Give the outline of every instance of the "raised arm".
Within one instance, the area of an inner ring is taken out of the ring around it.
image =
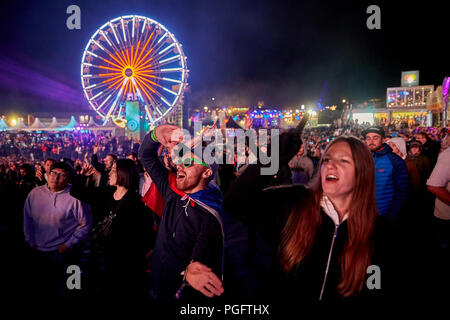
[[[270,195],[277,196],[277,192],[271,192],[263,195],[263,190],[270,185],[274,179],[274,175],[265,175],[261,174],[261,169],[266,167],[259,162],[255,164],[250,164],[247,168],[234,182],[225,196],[224,201],[224,210],[229,214],[238,218],[248,218],[253,215],[258,216],[261,212],[260,210],[266,211],[268,205],[275,200]],[[298,151],[302,143],[301,136],[302,131],[307,121],[307,117],[304,117],[298,127],[285,132],[280,136],[279,151],[279,168],[287,164]]]
[[[179,142],[172,139],[175,130],[179,130],[179,127],[168,125],[162,125],[146,135],[139,149],[139,158],[148,174],[149,174],[153,182],[163,197],[166,197],[170,189],[168,179],[169,172],[159,159],[158,154],[158,150],[161,145],[166,146],[170,151]]]
[[[94,174],[95,170],[92,166],[88,166],[85,162],[83,168],[80,175],[77,175],[72,178],[70,194],[77,199],[91,205],[98,202],[99,198],[103,198],[103,194],[106,192],[104,187],[87,187],[86,185],[88,178]]]

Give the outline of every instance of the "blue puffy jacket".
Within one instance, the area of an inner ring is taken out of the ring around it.
[[[397,220],[398,214],[406,200],[408,191],[408,176],[406,164],[402,158],[393,153],[392,149],[387,144],[383,144],[378,150],[372,153],[374,157],[375,166],[376,188],[376,200],[379,214],[387,217],[393,220]]]

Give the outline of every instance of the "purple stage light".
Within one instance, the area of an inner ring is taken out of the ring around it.
[[[3,55],[0,55],[0,87],[10,90],[14,90],[20,92],[21,94],[33,96],[41,99],[44,101],[51,101],[59,103],[63,106],[72,105],[79,107],[84,105],[87,110],[88,108],[84,98],[80,89],[72,87],[52,78],[27,67],[19,62]]]

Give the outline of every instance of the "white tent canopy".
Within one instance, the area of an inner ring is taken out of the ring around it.
[[[76,121],[74,116],[71,116],[70,120],[68,124],[58,129],[61,130],[72,130],[78,125],[77,121]]]
[[[1,119],[0,120],[0,131],[7,130],[11,129],[10,128],[7,124],[3,118]]]
[[[111,127],[115,125],[112,120],[111,117],[109,117],[106,122],[103,123],[103,126],[106,127]]]
[[[41,122],[39,118],[36,117],[32,125],[28,127],[30,128],[28,129],[44,129],[45,127],[45,125]]]
[[[52,117],[52,121],[50,125],[49,124],[48,128],[53,128],[53,129],[61,127],[59,126],[61,125],[57,122],[56,117]]]
[[[89,127],[96,127],[99,125],[97,124],[96,124],[93,117],[90,117],[88,124]]]
[[[17,123],[12,129],[26,129],[27,127],[23,122],[21,118],[19,116]]]

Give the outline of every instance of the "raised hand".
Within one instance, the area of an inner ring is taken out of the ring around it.
[[[180,142],[184,142],[184,137],[182,129],[176,126],[166,124],[158,127],[155,130],[156,137],[159,142],[170,151]]]
[[[44,176],[41,168],[39,166],[36,171],[36,172],[35,176],[41,181],[43,181],[44,180]]]
[[[253,124],[253,120],[250,116],[249,114],[246,114],[245,118],[244,123],[245,130],[249,130],[252,126]]]
[[[86,163],[83,163],[82,169],[80,173],[80,174],[88,176],[92,175],[94,173],[94,169],[93,166]]]
[[[199,291],[206,296],[211,298],[215,295],[220,296],[224,291],[221,280],[216,276],[212,269],[204,265],[199,262],[193,262],[189,264],[187,269],[186,280],[193,288]]]

